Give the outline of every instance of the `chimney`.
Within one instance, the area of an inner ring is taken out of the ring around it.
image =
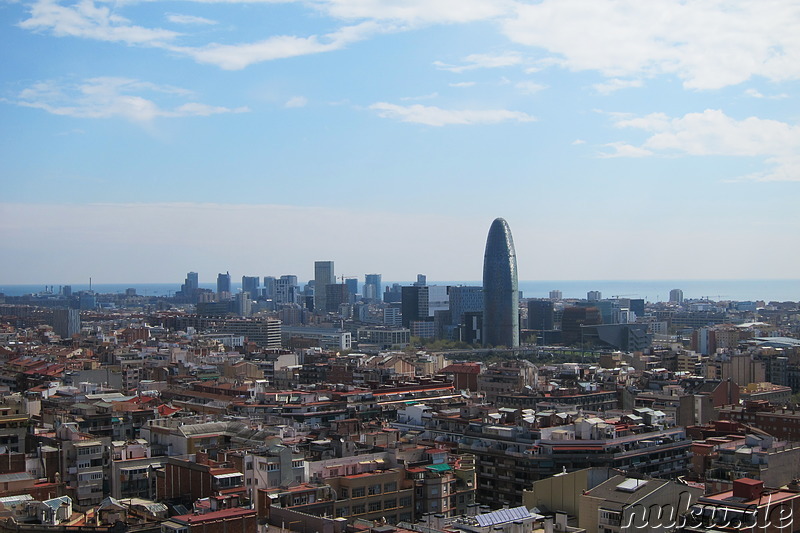
[[[733,497],[743,498],[747,501],[756,499],[760,496],[764,486],[763,481],[746,478],[741,478],[733,481]]]

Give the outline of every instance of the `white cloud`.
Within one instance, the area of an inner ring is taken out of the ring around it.
[[[671,73],[683,79],[685,87],[696,89],[715,89],[744,82],[755,75],[776,81],[800,78],[800,41],[797,30],[800,25],[800,13],[794,0],[774,0],[767,4],[745,0],[697,0],[678,2],[671,0],[651,0],[643,3],[618,0],[544,0],[534,4],[517,4],[515,16],[504,19],[503,31],[514,42],[547,50],[569,70],[596,70],[609,77],[646,77]]]
[[[168,14],[167,19],[171,22],[178,24],[195,25],[214,25],[218,23],[216,21],[201,17],[197,16],[181,14]]]
[[[623,142],[615,142],[613,143],[608,143],[605,145],[613,150],[613,152],[599,154],[599,157],[604,158],[627,157],[644,157],[653,155],[653,153],[649,150],[631,145]]]
[[[586,141],[582,139],[576,139],[570,144],[575,145],[581,145],[586,143]]]
[[[515,84],[515,87],[522,92],[529,94],[534,94],[539,92],[547,88],[547,86],[542,84],[537,83],[530,81],[523,81]]]
[[[614,78],[605,82],[592,85],[599,93],[606,95],[621,89],[630,88],[636,88],[644,86],[642,80],[634,79],[629,80]]]
[[[405,101],[411,101],[428,100],[437,98],[439,96],[438,92],[434,92],[426,95],[415,96],[409,97],[401,97],[400,100]]]
[[[256,63],[274,60],[333,51],[343,48],[347,45],[367,38],[375,33],[388,30],[372,22],[366,22],[358,25],[344,27],[334,32],[321,36],[298,37],[286,35],[276,36],[254,43],[229,44],[213,43],[199,47],[170,46],[170,50],[194,58],[197,62],[215,65],[226,70],[239,70]]]
[[[483,68],[499,68],[519,65],[522,61],[522,56],[516,52],[509,52],[502,54],[472,54],[464,58],[462,65],[452,65],[444,63],[440,61],[435,61],[434,65],[441,70],[445,70],[456,73]]]
[[[20,28],[37,31],[49,30],[56,36],[65,36],[131,44],[159,46],[174,39],[178,33],[162,29],[150,29],[132,24],[126,19],[112,12],[108,6],[99,6],[91,0],[81,0],[70,6],[63,6],[56,0],[37,0],[30,7],[30,17],[19,23]]]
[[[616,151],[611,154],[605,154],[605,157],[618,156],[624,157],[657,154],[661,155],[732,156],[764,157],[770,167],[763,172],[742,177],[762,181],[800,181],[800,126],[775,120],[750,117],[740,120],[728,116],[720,110],[708,110],[701,113],[690,113],[674,119],[660,112],[639,117],[632,117],[621,115],[614,117],[614,125],[620,128],[631,128],[645,131],[651,134],[640,147],[621,142],[608,145]]]
[[[380,117],[433,126],[458,125],[491,124],[509,121],[527,122],[536,121],[535,117],[529,115],[523,112],[500,109],[492,110],[447,110],[432,106],[415,105],[403,106],[381,102],[371,105],[370,109],[377,111]]]
[[[473,81],[467,81],[469,82],[465,82],[451,83],[448,85],[451,87],[462,88],[467,87],[471,87],[477,84]]]
[[[766,98],[767,99],[779,99],[788,98],[788,94],[784,93],[777,94],[773,95],[764,95],[759,91],[753,88],[749,88],[744,91],[745,95],[755,98],[760,99]]]
[[[367,19],[399,22],[411,25],[446,23],[465,23],[483,20],[490,20],[509,13],[514,3],[510,0],[394,0],[390,2],[383,0],[319,0],[318,5],[331,16],[347,20]]]
[[[308,102],[307,98],[300,96],[294,96],[287,101],[284,105],[285,108],[296,108],[305,107]]]
[[[15,103],[20,106],[41,109],[53,114],[81,118],[123,118],[137,122],[147,122],[158,117],[170,118],[246,112],[247,108],[241,107],[236,109],[208,105],[195,102],[187,102],[171,109],[162,108],[153,100],[143,97],[141,93],[154,92],[177,96],[186,97],[189,92],[170,86],[157,86],[153,84],[125,78],[101,77],[84,80],[83,83],[60,85],[52,81],[39,82],[20,92]]]

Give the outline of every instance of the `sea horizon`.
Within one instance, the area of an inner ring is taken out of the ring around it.
[[[588,291],[600,291],[603,298],[642,298],[649,302],[667,301],[671,289],[682,289],[685,299],[708,299],[716,301],[800,301],[800,279],[683,279],[664,280],[523,280],[518,283],[524,298],[548,298],[550,290],[560,290],[564,299],[586,298]],[[180,290],[181,283],[92,283],[91,289],[98,294],[121,294],[131,287],[140,296],[171,296]],[[89,283],[71,284],[0,284],[0,293],[11,297],[50,292],[58,294],[63,286],[70,285],[73,293],[90,289]],[[428,285],[481,285],[481,281],[469,280],[453,281],[429,280]],[[393,284],[410,285],[414,281],[387,281],[382,283],[382,289]],[[216,283],[199,283],[201,288],[215,290]],[[232,281],[232,291],[236,292],[241,289],[241,283]],[[364,282],[359,280],[359,288]]]

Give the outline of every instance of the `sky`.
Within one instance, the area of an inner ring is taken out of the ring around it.
[[[520,279],[796,279],[800,262],[800,106],[800,5],[794,0],[647,0],[392,0],[0,0],[0,284],[73,283],[92,277],[98,283],[181,281],[189,270],[208,283],[227,270],[234,276],[294,274],[310,280],[315,260],[335,260],[337,275],[356,276],[378,271],[386,279],[480,279],[486,235],[494,217],[506,218],[514,236]]]

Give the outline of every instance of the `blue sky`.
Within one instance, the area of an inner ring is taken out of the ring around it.
[[[521,279],[649,279],[798,278],[799,248],[800,115],[797,102],[800,73],[800,9],[794,1],[752,1],[486,0],[277,0],[181,1],[25,0],[0,2],[0,81],[0,243],[5,254],[0,273],[2,283],[72,283],[92,276],[98,282],[161,282],[179,280],[191,269],[210,282],[216,273],[312,276],[314,259],[333,259],[341,276],[381,271],[386,279],[411,279],[419,271],[434,279],[479,279],[486,234],[494,217],[507,218],[515,238]]]

